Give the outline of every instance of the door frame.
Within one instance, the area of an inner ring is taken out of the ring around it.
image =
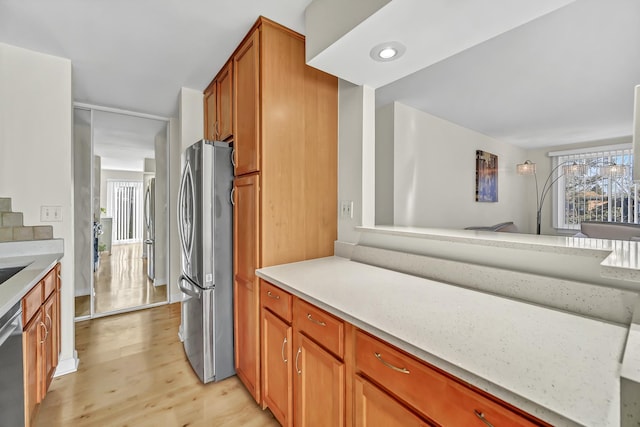
[[[74,102],[73,109],[84,110],[90,112],[90,138],[91,146],[90,150],[91,162],[90,167],[92,171],[91,176],[90,190],[91,198],[91,211],[90,215],[94,218],[94,186],[95,175],[93,172],[94,150],[94,112],[98,111],[118,114],[140,118],[162,121],[166,123],[166,142],[165,146],[166,162],[166,186],[165,190],[169,201],[171,179],[171,124],[170,119],[166,117],[109,107],[100,106],[86,103]],[[120,309],[102,313],[95,313],[95,294],[93,268],[93,257],[91,257],[90,294],[90,314],[79,317],[74,317],[75,321],[97,318],[138,310],[144,308],[148,308],[165,305],[171,302],[170,269],[171,253],[170,249],[171,245],[171,241],[170,224],[173,219],[169,207],[169,203],[167,203],[166,214],[166,226],[164,231],[166,235],[165,265],[167,274],[166,295],[165,301]],[[93,242],[93,230],[91,226],[88,230],[80,229],[76,229],[75,232],[79,232],[88,233],[91,242]]]

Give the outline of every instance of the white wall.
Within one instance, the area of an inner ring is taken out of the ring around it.
[[[182,87],[179,98],[179,119],[172,119],[170,123],[170,184],[169,217],[170,225],[169,248],[170,265],[169,280],[169,302],[177,302],[182,300],[182,294],[177,285],[181,269],[180,262],[180,246],[178,235],[176,218],[177,196],[181,171],[181,155],[185,148],[204,138],[204,125],[203,92]]]
[[[204,121],[203,98],[203,92],[182,87],[179,100],[179,110],[180,132],[182,152],[186,148],[199,140],[204,138]]]
[[[14,210],[23,212],[25,223],[32,225],[40,224],[40,205],[62,206],[62,221],[51,223],[55,237],[64,239],[65,254],[62,263],[61,316],[61,371],[75,370],[74,301],[74,256],[73,165],[72,71],[71,62],[67,59],[47,55],[0,43],[0,194],[12,198]]]
[[[394,106],[394,221],[396,225],[426,227],[463,228],[469,226],[486,226],[505,221],[513,221],[521,231],[529,232],[526,209],[521,209],[527,199],[524,190],[525,182],[516,174],[515,166],[525,158],[525,150],[484,135],[396,102]],[[475,202],[475,150],[483,150],[498,155],[498,203]]]
[[[376,110],[375,131],[376,150],[375,155],[375,221],[376,225],[394,225],[394,219],[394,121],[393,117],[394,111],[393,103]]]
[[[339,115],[338,146],[338,206],[339,210],[341,201],[353,201],[353,218],[343,218],[338,213],[338,240],[344,242],[357,243],[360,234],[353,228],[362,224],[362,182],[363,178],[362,161],[363,117],[363,88],[352,84],[343,80],[339,80],[339,103],[338,107]]]

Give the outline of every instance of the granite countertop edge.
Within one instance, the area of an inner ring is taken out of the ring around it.
[[[0,285],[0,316],[5,314],[17,303],[63,258],[62,241],[57,242],[49,242],[39,247],[32,245],[30,246],[26,244],[14,245],[10,243],[0,243],[0,267],[4,268],[18,266],[24,266],[26,267]]]

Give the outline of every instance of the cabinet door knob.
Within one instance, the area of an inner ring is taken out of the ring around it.
[[[404,367],[402,368],[397,367],[383,359],[380,353],[376,352],[374,352],[375,357],[382,363],[389,368],[401,373],[408,374],[410,373],[410,371]]]
[[[284,352],[285,346],[287,342],[287,337],[284,337],[281,350],[281,354],[283,362],[286,364],[288,361],[285,357]]]
[[[322,321],[314,319],[312,317],[310,313],[307,314],[307,319],[321,326],[326,326],[326,323]]]

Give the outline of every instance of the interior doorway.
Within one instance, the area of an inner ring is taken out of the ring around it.
[[[167,206],[169,166],[169,121],[164,118],[106,108],[76,104],[74,111],[74,174],[76,202],[74,211],[76,228],[74,245],[76,249],[75,272],[76,319],[90,318],[168,303],[168,217]]]

